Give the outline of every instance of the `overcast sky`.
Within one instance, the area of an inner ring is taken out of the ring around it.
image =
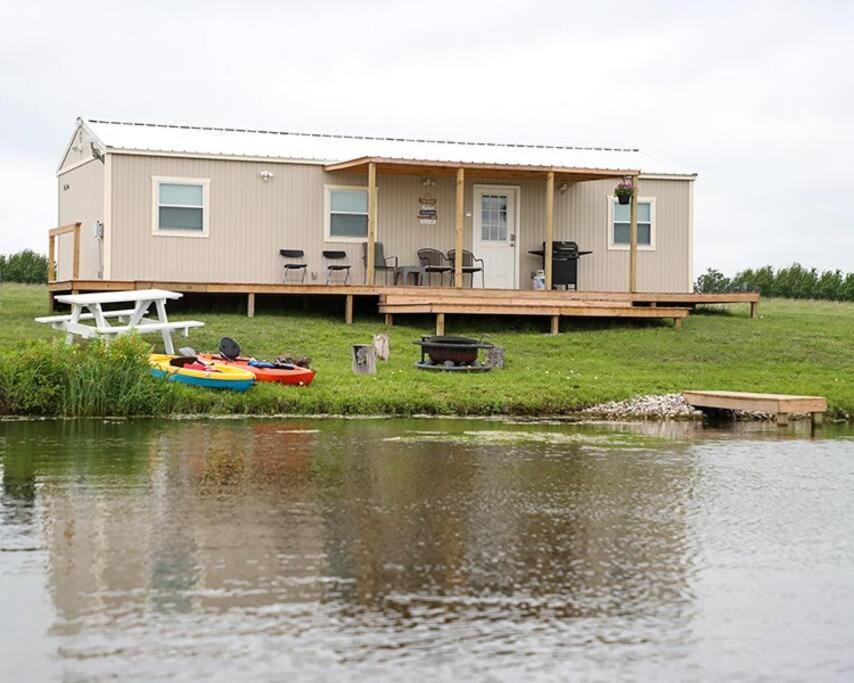
[[[43,252],[56,216],[56,167],[78,117],[491,141],[639,147],[699,173],[695,204],[695,274],[711,265],[729,273],[746,266],[801,264],[854,271],[854,2],[623,2],[424,2],[250,1],[43,2],[0,1],[0,253],[30,247]]]

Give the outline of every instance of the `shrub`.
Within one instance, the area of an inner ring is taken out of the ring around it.
[[[147,356],[151,348],[137,336],[121,336],[109,345],[99,341],[69,346],[57,341],[52,343],[38,342],[16,352],[0,355],[0,413],[82,416],[162,414],[168,412],[177,399],[173,385],[157,380],[151,376]]]
[[[695,284],[695,291],[699,293],[718,293],[730,291],[731,285],[730,280],[720,272],[714,269],[708,269],[705,273],[700,276]]]
[[[47,283],[48,265],[47,257],[28,249],[9,255],[0,255],[0,281],[16,282],[32,284]]]

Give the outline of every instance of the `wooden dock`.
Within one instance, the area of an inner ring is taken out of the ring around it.
[[[813,425],[820,425],[828,404],[824,397],[725,391],[709,391],[689,390],[683,392],[683,396],[690,405],[699,409],[707,408],[723,410],[738,410],[776,414],[777,424],[783,426],[787,425],[791,414],[810,414]]]
[[[312,296],[341,297],[345,322],[352,323],[355,299],[369,298],[378,305],[379,312],[385,314],[387,324],[392,324],[394,315],[426,314],[435,315],[437,333],[443,333],[446,315],[541,316],[549,319],[551,333],[557,334],[561,317],[586,317],[672,320],[676,329],[697,305],[748,304],[751,316],[756,318],[759,293],[696,294],[692,293],[560,291],[456,288],[452,287],[249,283],[160,281],[142,280],[72,280],[49,282],[50,294],[142,289],[164,289],[188,294],[245,296],[247,316],[254,317],[257,296],[301,297],[307,300]]]

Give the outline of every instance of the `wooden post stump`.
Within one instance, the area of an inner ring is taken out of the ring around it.
[[[346,295],[345,302],[345,324],[349,325],[353,323],[353,295]]]
[[[255,294],[250,292],[247,296],[247,317],[254,318],[255,314]]]
[[[487,350],[486,357],[486,364],[490,367],[499,369],[504,367],[505,357],[503,347],[496,346]]]
[[[387,334],[380,333],[373,336],[373,345],[377,359],[384,361],[388,360],[390,351],[389,348],[389,339]]]
[[[560,316],[551,316],[550,327],[550,335],[559,335],[559,328]]]
[[[754,319],[758,317],[758,302],[751,302],[750,305],[750,316],[753,320]]]
[[[354,374],[361,374],[376,375],[376,353],[373,344],[356,344],[352,346],[353,351],[352,370]]]

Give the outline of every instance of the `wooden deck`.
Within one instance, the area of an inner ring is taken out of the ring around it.
[[[352,323],[355,298],[374,298],[389,325],[393,322],[393,315],[419,314],[435,314],[437,333],[443,333],[446,315],[515,315],[548,317],[551,322],[551,333],[557,333],[560,317],[593,317],[673,320],[676,329],[697,305],[722,304],[748,304],[752,318],[757,316],[759,293],[709,294],[518,290],[439,287],[295,284],[153,281],[89,280],[76,279],[49,283],[51,293],[144,289],[168,289],[186,294],[247,295],[247,315],[254,316],[256,294],[305,297],[316,296],[339,297],[343,298],[345,322]]]
[[[827,409],[827,400],[823,397],[724,391],[711,391],[690,390],[682,392],[685,399],[690,405],[699,408],[709,408],[721,410],[738,410],[776,414],[778,424],[787,425],[790,414],[811,414],[813,424],[820,424],[823,414]]]

